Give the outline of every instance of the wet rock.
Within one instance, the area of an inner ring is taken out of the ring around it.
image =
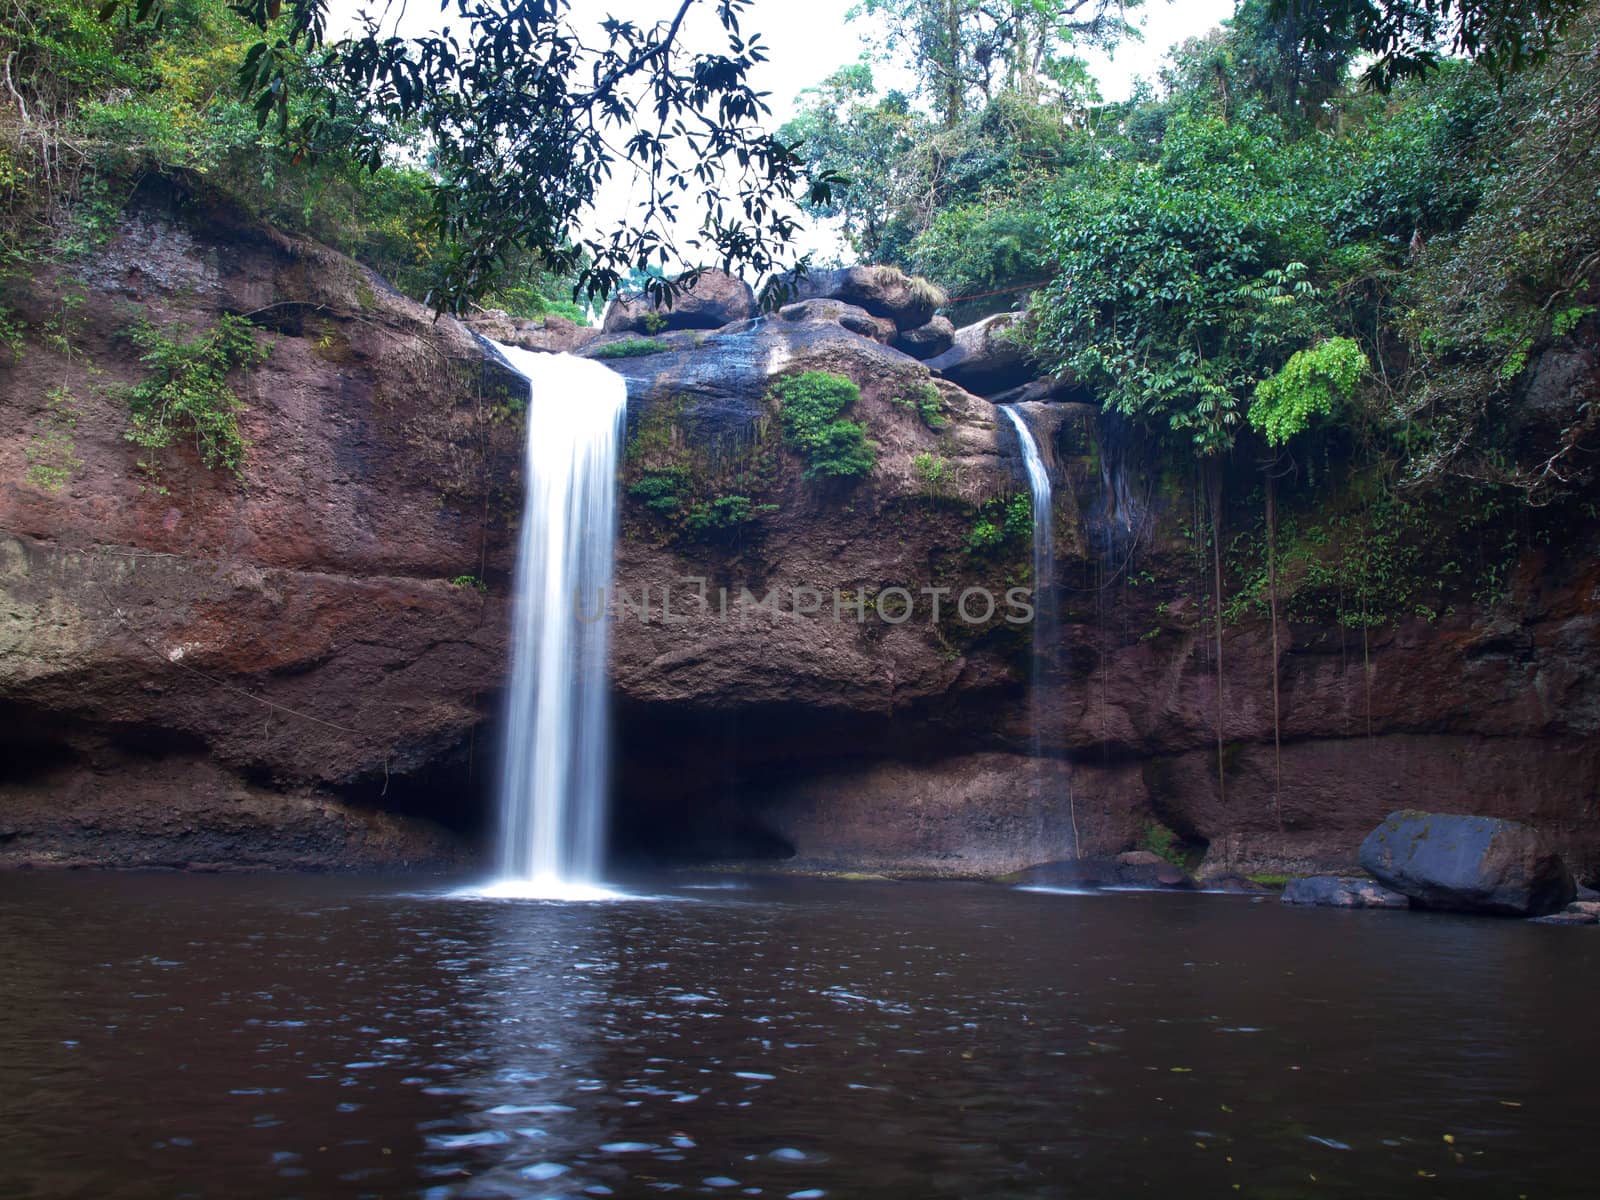
[[[872,315],[863,308],[834,299],[812,299],[788,305],[780,309],[778,314],[781,320],[802,324],[818,322],[836,324],[849,331],[886,345],[893,343],[896,337],[896,327],[892,319]]]
[[[1222,874],[1204,880],[1201,886],[1203,891],[1236,894],[1249,894],[1259,896],[1269,895],[1275,890],[1270,886],[1236,874]]]
[[[1286,904],[1349,908],[1410,908],[1408,896],[1388,889],[1368,879],[1355,877],[1315,876],[1291,880],[1286,884],[1281,899]]]
[[[926,362],[929,369],[977,394],[989,395],[1024,386],[1034,379],[1036,370],[1023,348],[1007,336],[1022,318],[1016,314],[998,314],[955,331],[951,348]]]
[[[1155,864],[1126,864],[1115,858],[1086,858],[1036,864],[1005,878],[1004,882],[1025,886],[1076,888],[1156,888],[1178,890],[1194,890],[1198,885],[1184,870],[1162,860]]]
[[[1583,902],[1596,901],[1600,901],[1600,891],[1597,891],[1580,883],[1576,887],[1576,899]]]
[[[683,329],[716,329],[750,319],[758,313],[756,298],[750,286],[736,276],[722,270],[708,270],[701,273],[696,282],[677,296],[670,307],[653,305],[645,296],[619,297],[608,308],[603,325],[603,332],[647,334]]]
[[[1359,854],[1363,868],[1382,883],[1408,896],[1418,907],[1517,916],[1538,916],[1556,911],[1573,900],[1576,888],[1564,862],[1535,829],[1516,822],[1493,818],[1403,810],[1394,813],[1366,837]]]
[[[1600,918],[1600,901],[1588,900],[1577,900],[1566,906],[1565,912],[1586,914]]]
[[[925,326],[932,320],[937,309],[947,301],[944,293],[926,280],[909,276],[897,268],[881,266],[865,266],[828,271],[814,272],[795,283],[795,299],[801,301],[820,298],[840,300],[859,307],[876,316],[890,318],[902,332]]]
[[[955,329],[949,318],[940,315],[933,318],[926,324],[901,332],[893,341],[894,347],[918,359],[930,359],[947,351],[953,345]]]
[[[1562,911],[1530,919],[1530,923],[1553,925],[1576,926],[1600,924],[1600,918],[1588,913],[1567,911]]]
[[[1088,391],[1072,377],[1046,376],[989,396],[993,404],[1049,403],[1078,402],[1090,397]]]

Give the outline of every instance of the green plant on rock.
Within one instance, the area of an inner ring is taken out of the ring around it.
[[[857,385],[842,375],[821,371],[809,371],[777,380],[768,394],[780,404],[779,416],[786,442],[807,461],[806,477],[858,478],[870,473],[876,462],[876,445],[866,438],[866,425],[840,417],[861,398]]]
[[[967,537],[967,549],[972,554],[985,554],[997,549],[1004,544],[1005,538],[1003,527],[988,519],[980,518],[973,526]]]
[[[52,494],[59,493],[83,463],[75,454],[75,433],[80,414],[71,391],[62,385],[49,392],[47,409],[40,419],[37,431],[25,450],[28,466],[25,478],[31,486]]]
[[[722,495],[711,500],[692,504],[684,515],[683,529],[689,536],[708,540],[733,535],[762,516],[778,510],[777,504],[756,504],[749,497],[741,495]]]
[[[935,432],[941,431],[950,425],[948,419],[944,414],[945,408],[944,401],[936,386],[929,382],[925,382],[916,389],[911,397],[895,397],[892,402],[897,406],[915,411],[926,427]]]
[[[966,549],[970,554],[979,555],[991,554],[1005,547],[1024,544],[1031,540],[1033,525],[1032,501],[1028,495],[1019,494],[1008,497],[995,497],[985,502],[978,510],[978,517],[967,536]]]
[[[244,317],[224,314],[212,328],[183,341],[142,319],[126,331],[149,374],[141,383],[118,390],[130,407],[130,424],[124,437],[147,450],[165,449],[181,437],[192,438],[202,462],[209,469],[221,468],[240,474],[247,446],[237,420],[244,406],[227,381],[231,372],[263,361],[269,350],[258,341],[253,326]]]
[[[615,359],[650,355],[665,352],[671,348],[667,342],[653,338],[628,338],[600,346],[593,351],[593,357],[600,359]]]
[[[1177,866],[1186,866],[1185,857],[1176,833],[1160,821],[1153,821],[1146,824],[1140,837],[1139,848],[1152,853]]]
[[[955,477],[955,466],[947,459],[939,455],[927,452],[920,452],[913,457],[912,464],[913,470],[926,496],[930,498],[940,497],[947,493]]]
[[[687,468],[679,466],[647,469],[629,489],[629,495],[638,500],[649,510],[660,515],[674,515],[683,509],[685,501],[691,490],[690,472]]]
[[[452,578],[448,582],[454,587],[471,589],[481,592],[487,592],[487,586],[485,582],[473,574],[463,574]]]

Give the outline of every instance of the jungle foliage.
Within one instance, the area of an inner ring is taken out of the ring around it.
[[[1025,306],[1022,336],[1042,368],[1067,370],[1177,461],[1266,460],[1297,478],[1331,454],[1414,496],[1459,479],[1542,506],[1577,490],[1592,476],[1600,415],[1588,400],[1550,409],[1533,430],[1523,402],[1541,354],[1592,327],[1600,289],[1600,23],[1595,6],[1556,0],[1513,3],[1338,0],[1242,0],[1222,28],[1174,49],[1162,78],[1124,103],[1101,104],[1088,77],[1065,70],[1071,43],[1058,46],[1049,70],[1012,62],[981,77],[966,67],[959,111],[875,91],[869,62],[842,68],[812,91],[789,130],[822,167],[846,177],[819,211],[837,217],[856,252],[931,277],[953,294],[960,316]],[[885,6],[928,22],[963,5],[900,0]],[[938,62],[924,66],[923,98],[936,95]],[[1040,0],[1064,20],[1089,9]],[[902,19],[890,47],[908,45],[914,28]]]

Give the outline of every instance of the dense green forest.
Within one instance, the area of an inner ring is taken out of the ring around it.
[[[774,268],[794,226],[771,202],[785,191],[839,222],[855,259],[898,265],[944,286],[958,321],[1012,308],[1027,315],[1016,327],[1042,369],[1073,377],[1122,422],[1157,476],[1192,481],[1196,546],[1240,583],[1234,613],[1276,605],[1280,571],[1295,612],[1362,624],[1440,611],[1467,586],[1480,601],[1501,596],[1517,552],[1587,518],[1598,414],[1574,391],[1526,404],[1548,351],[1594,329],[1600,249],[1600,15],[1564,0],[1503,5],[1243,0],[1222,29],[1173,49],[1168,69],[1125,102],[1105,103],[1077,52],[1129,37],[1129,6],[1094,0],[867,0],[883,59],[917,66],[913,94],[877,90],[871,57],[835,70],[806,95],[799,116],[772,136],[744,76],[759,52],[737,26],[746,4],[722,0],[728,51],[674,58],[671,28],[618,27],[586,90],[577,41],[552,4],[531,15],[493,7],[464,46],[389,44],[372,29],[328,46],[315,0],[283,8],[209,0],[100,5],[92,0],[10,0],[0,12],[5,102],[0,108],[0,276],[88,254],[143,176],[161,172],[228,195],[265,219],[352,253],[419,300],[581,316],[574,294],[659,274],[671,248],[660,230],[666,191],[708,193],[702,264]],[[598,109],[615,128],[635,131],[625,156],[653,165],[658,183],[631,233],[581,242],[572,221],[612,165],[581,130]],[[675,163],[672,127],[707,126],[678,149],[741,161],[759,180],[739,192]],[[661,130],[620,107],[615,80],[648,71]],[[21,317],[0,307],[0,340],[18,343]]]
[[[1363,626],[1416,615],[1434,617],[1465,594],[1485,603],[1504,597],[1518,553],[1595,518],[1590,485],[1600,419],[1588,394],[1528,398],[1545,351],[1593,336],[1600,245],[1600,22],[1593,7],[1540,23],[1532,5],[1519,32],[1549,35],[1541,46],[1503,43],[1488,52],[1485,29],[1444,37],[1386,56],[1361,19],[1373,6],[1242,1],[1222,29],[1174,48],[1164,74],[1125,102],[1105,103],[1073,50],[1070,21],[1059,41],[985,23],[986,5],[881,2],[896,20],[878,58],[891,61],[915,41],[920,78],[913,94],[877,91],[870,57],[828,75],[784,133],[851,181],[817,211],[838,220],[855,253],[933,278],[950,292],[959,320],[1010,309],[1026,314],[1019,333],[1043,367],[1085,384],[1105,408],[1124,417],[1152,469],[1195,495],[1194,541],[1230,616],[1289,603],[1291,615]],[[914,18],[944,11],[956,36]],[[1104,42],[1122,31],[1102,24],[1087,31]],[[1068,15],[1073,5],[1024,6]]]

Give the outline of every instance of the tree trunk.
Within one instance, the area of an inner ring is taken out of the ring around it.
[[[1220,465],[1213,468],[1210,490],[1214,586],[1213,599],[1215,643],[1216,718],[1216,738],[1219,802],[1225,804],[1225,779],[1223,718],[1224,706],[1223,686],[1222,611],[1222,577],[1220,563],[1220,547],[1222,480]]]
[[[964,97],[960,66],[961,56],[960,0],[946,0],[945,8],[947,51],[947,59],[943,66],[946,73],[942,103],[943,124],[946,129],[953,129],[959,124],[962,114]]]
[[[1275,818],[1281,832],[1283,828],[1281,804],[1282,773],[1281,746],[1278,617],[1278,603],[1275,562],[1275,478],[1269,465],[1266,481],[1267,561],[1268,566],[1269,608],[1272,630],[1271,644],[1272,666],[1272,696],[1275,758],[1275,782],[1273,802]]]

